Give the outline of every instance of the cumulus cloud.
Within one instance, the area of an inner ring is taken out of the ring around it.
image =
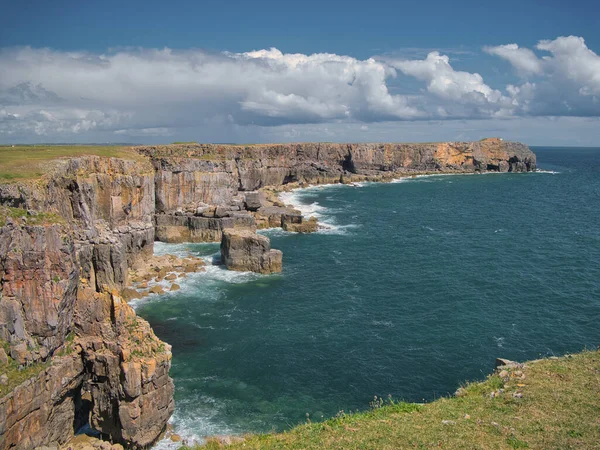
[[[576,87],[581,95],[587,96],[600,94],[600,56],[587,47],[583,38],[580,37],[570,36],[568,37],[561,37],[552,41],[546,40],[540,41],[536,48],[552,53],[550,57],[546,56],[542,59],[546,74],[550,77],[556,78],[558,82],[567,80]]]
[[[484,51],[489,54],[501,57],[510,62],[518,71],[524,75],[531,74],[539,74],[542,70],[542,63],[531,49],[521,48],[516,44],[511,44],[496,46],[488,46],[484,47]]]
[[[330,54],[284,54],[275,49],[235,54],[211,54],[203,51],[141,50],[126,50],[108,55],[52,51],[48,49],[18,48],[0,52],[0,104],[19,116],[21,130],[42,134],[71,130],[74,134],[92,128],[106,130],[161,129],[195,125],[207,119],[219,118],[224,122],[267,126],[289,123],[315,123],[353,120],[358,121],[405,120],[421,118],[424,114],[408,96],[390,94],[385,81],[396,74],[387,64],[370,59],[364,60]],[[8,132],[5,125],[0,132]]]
[[[510,62],[517,71],[529,80],[521,85],[510,85],[506,88],[511,95],[521,106],[521,113],[542,116],[600,116],[600,56],[587,47],[583,38],[574,36],[560,37],[553,40],[542,40],[536,46],[536,50],[543,53],[539,56],[529,49],[520,48],[515,44],[483,48],[487,53],[498,56]]]
[[[499,90],[493,89],[485,83],[481,75],[463,71],[457,71],[451,66],[449,57],[436,51],[428,54],[424,60],[392,60],[387,62],[405,74],[414,77],[427,83],[426,91],[440,100],[429,103],[436,105],[440,116],[461,117],[481,117],[499,115],[507,115],[516,105],[512,99],[503,95]],[[468,106],[459,109],[459,105]]]
[[[384,123],[446,119],[483,119],[541,115],[600,116],[600,58],[578,37],[561,37],[551,41],[541,41],[534,50],[511,44],[484,48],[485,52],[509,61],[524,79],[521,84],[491,87],[479,73],[456,70],[447,55],[432,50],[424,59],[357,58],[334,54],[286,54],[274,48],[241,53],[213,53],[197,50],[124,49],[109,53],[70,52],[25,47],[0,49],[0,139],[16,139],[23,136],[60,137],[66,140],[79,140],[79,136],[101,136],[104,140],[175,136],[182,130],[198,130],[198,139],[212,139],[214,130],[228,130],[220,135],[223,141],[241,128],[313,125],[326,129],[327,124]],[[408,77],[413,80],[404,86]]]

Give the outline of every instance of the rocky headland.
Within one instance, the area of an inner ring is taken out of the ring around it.
[[[193,258],[153,257],[153,242],[221,242],[223,263],[230,269],[270,273],[282,271],[282,253],[271,248],[267,238],[256,233],[256,229],[277,227],[296,232],[316,232],[318,222],[283,204],[276,195],[280,191],[312,184],[381,181],[424,173],[501,172],[528,172],[536,169],[535,155],[524,145],[491,138],[477,142],[414,144],[347,144],[313,143],[241,146],[196,144],[136,147],[136,159],[84,156],[51,161],[40,178],[0,184],[0,411],[0,448],[25,449],[63,445],[86,423],[105,439],[132,448],[147,448],[160,437],[173,410],[173,383],[169,375],[171,347],[157,338],[146,321],[138,317],[126,301],[141,291],[147,294],[149,281],[175,280],[186,273],[203,270],[203,262]]]

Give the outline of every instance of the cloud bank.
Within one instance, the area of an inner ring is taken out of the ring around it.
[[[100,136],[109,141],[140,140],[179,135],[182,129],[199,130],[198,139],[202,139],[202,130],[254,127],[268,129],[298,125],[319,126],[325,131],[329,125],[359,124],[357,128],[368,129],[369,124],[417,122],[448,119],[475,120],[568,116],[600,117],[600,57],[587,46],[582,38],[570,36],[539,42],[534,49],[521,48],[516,44],[484,47],[484,52],[509,62],[519,79],[518,83],[491,87],[479,73],[456,70],[448,56],[433,50],[423,59],[399,59],[376,57],[363,60],[335,54],[285,54],[274,48],[243,53],[210,53],[200,50],[125,49],[105,54],[57,51],[52,49],[18,48],[0,49],[0,139],[7,142],[29,136],[39,136],[40,140],[57,138],[75,141],[86,135]],[[410,88],[402,89],[409,78]]]

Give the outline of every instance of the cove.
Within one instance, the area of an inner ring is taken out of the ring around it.
[[[267,276],[229,272],[217,267],[189,277],[178,292],[145,299],[137,304],[137,312],[149,321],[159,337],[172,345],[176,409],[173,421],[177,434],[196,439],[206,435],[283,430],[307,419],[316,420],[344,411],[368,408],[374,395],[413,401],[426,401],[454,392],[462,381],[482,378],[492,370],[495,356],[521,360],[574,351],[597,345],[600,334],[596,325],[600,309],[600,176],[600,150],[537,148],[538,165],[549,173],[434,176],[402,179],[398,183],[316,187],[294,192],[285,199],[316,215],[328,228],[311,236],[266,230],[274,248],[284,251],[284,273]],[[218,244],[157,245],[157,251],[195,254],[211,259],[218,253]]]

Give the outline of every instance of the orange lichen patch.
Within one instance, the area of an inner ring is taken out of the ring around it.
[[[489,138],[483,140],[479,142],[482,150],[487,153],[490,159],[503,160],[507,161],[510,157],[507,151],[503,140],[498,138]]]
[[[455,147],[448,143],[439,143],[434,154],[435,159],[437,159],[440,163],[448,165],[460,165],[464,164],[470,155],[468,153],[461,150]]]

